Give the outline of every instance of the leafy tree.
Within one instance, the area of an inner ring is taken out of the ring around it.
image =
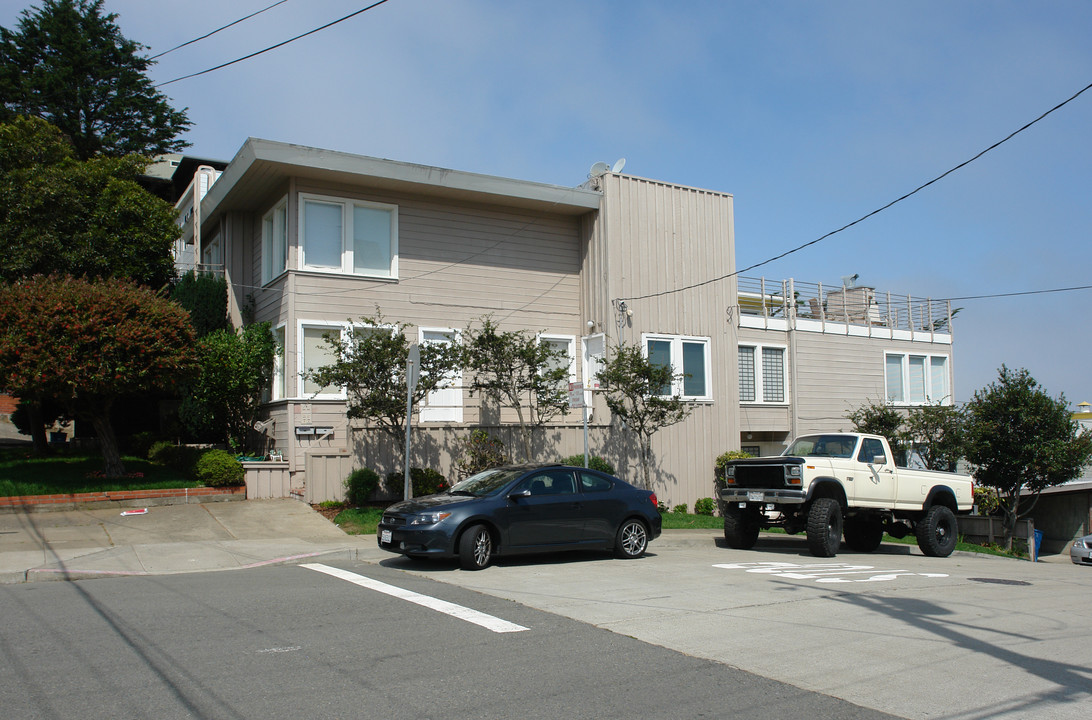
[[[474,373],[469,387],[494,400],[499,406],[515,410],[519,425],[521,450],[525,462],[533,459],[533,432],[568,410],[567,381],[569,376],[568,357],[548,344],[540,342],[534,334],[526,331],[501,331],[490,315],[480,318],[481,329],[468,328],[464,333],[463,348],[463,364]]]
[[[678,396],[665,397],[658,394],[666,387],[671,387],[680,376],[675,374],[670,366],[651,362],[637,345],[622,345],[612,355],[597,376],[606,393],[606,402],[613,416],[620,420],[637,436],[644,488],[651,489],[652,436],[659,430],[683,421],[693,409]]]
[[[997,381],[976,392],[967,409],[967,459],[976,466],[974,473],[977,482],[996,488],[1004,518],[1005,546],[1010,550],[1016,520],[1032,510],[1042,490],[1075,479],[1092,457],[1092,433],[1079,431],[1079,424],[1070,416],[1064,396],[1052,399],[1025,369],[1013,371],[1002,365]]]
[[[903,429],[904,417],[898,410],[882,402],[877,403],[870,400],[846,416],[853,423],[856,432],[868,434],[879,435],[887,439],[895,460],[898,464],[904,464]]]
[[[185,112],[172,109],[165,95],[156,90],[146,73],[154,62],[140,54],[146,47],[123,36],[116,22],[117,14],[103,14],[103,0],[42,0],[40,8],[22,10],[16,29],[0,28],[0,111],[7,119],[14,115],[38,116],[57,126],[72,142],[81,160],[100,154],[114,156],[136,154],[149,156],[182,150],[189,144],[177,138],[191,126]]]
[[[955,472],[959,460],[965,455],[964,412],[955,406],[927,405],[913,408],[908,412],[905,423],[906,429],[904,436],[929,469]]]
[[[76,276],[127,278],[158,289],[174,276],[171,248],[180,233],[172,206],[143,189],[136,181],[147,161],[134,156],[123,158],[96,158],[83,162],[75,159],[71,148],[54,127],[39,119],[22,117],[0,126],[0,279],[10,281],[37,274],[66,274]]]
[[[272,376],[275,342],[268,322],[249,324],[239,333],[226,329],[215,330],[197,341],[199,373],[183,398],[180,415],[187,428],[196,435],[211,431],[216,441],[225,440],[236,453],[248,449],[253,425],[260,415],[263,391],[269,388]]]
[[[485,470],[507,464],[508,460],[503,443],[481,428],[475,428],[460,442],[460,449],[455,462],[458,478],[464,479]]]
[[[377,308],[376,316],[360,318],[366,328],[357,329],[345,336],[339,333],[328,333],[324,339],[333,352],[335,362],[306,373],[307,378],[322,387],[345,387],[348,395],[347,416],[351,419],[361,419],[375,423],[395,441],[401,452],[405,453],[406,394],[406,368],[410,346],[405,330],[409,326],[403,323],[387,324]],[[420,369],[419,380],[412,395],[414,406],[418,406],[430,392],[443,387],[449,376],[458,366],[458,349],[452,344],[431,343],[420,346]]]
[[[228,289],[226,279],[209,273],[186,273],[171,288],[171,299],[178,303],[188,311],[197,337],[201,338],[217,330],[226,330],[230,328],[227,310]]]
[[[127,282],[39,276],[9,284],[0,283],[0,387],[20,397],[53,398],[64,405],[69,414],[91,420],[105,461],[105,474],[111,478],[125,474],[110,416],[114,401],[124,395],[172,388],[186,380],[195,363],[193,334],[185,310],[147,290]]]

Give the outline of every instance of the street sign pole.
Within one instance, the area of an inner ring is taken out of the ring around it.
[[[412,499],[412,488],[410,472],[411,439],[413,394],[419,378],[420,370],[420,345],[414,344],[410,346],[407,362],[406,372],[407,394],[407,409],[405,422],[406,430],[404,462],[404,500]]]
[[[568,400],[570,409],[581,408],[583,419],[584,451],[584,467],[588,468],[589,456],[588,421],[587,406],[585,402],[584,395],[583,383],[579,382],[569,382]]]

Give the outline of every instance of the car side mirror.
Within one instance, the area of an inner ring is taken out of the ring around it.
[[[514,500],[520,498],[531,497],[531,490],[526,488],[521,490],[515,491],[509,494],[508,497],[509,499]]]
[[[886,456],[882,455],[878,455],[873,457],[873,464],[879,465],[883,465],[887,464]]]

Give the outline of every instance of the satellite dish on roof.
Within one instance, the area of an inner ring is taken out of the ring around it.
[[[611,169],[611,172],[616,174],[621,172],[624,167],[626,163],[626,158],[622,157],[616,161]]]
[[[589,177],[596,178],[603,176],[610,171],[610,167],[604,162],[596,162],[591,168],[589,172]]]

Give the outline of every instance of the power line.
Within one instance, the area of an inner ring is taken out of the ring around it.
[[[958,301],[999,298],[1031,295],[1040,294],[1047,294],[1092,289],[1092,285],[1086,285],[1084,286],[1077,286],[1049,289],[1025,291],[967,296],[939,299],[940,302],[951,301]]]
[[[213,35],[265,12],[287,1],[288,0],[278,0],[278,1],[264,8],[203,35],[199,37],[188,41],[147,59],[154,60],[182,48],[205,39]]]
[[[249,59],[289,44],[295,41],[329,28],[363,13],[387,2],[389,0],[380,0],[370,5],[343,17],[279,43],[211,68],[179,77],[156,85],[157,88],[165,86],[176,82],[210,73]]]
[[[672,294],[700,287],[738,275],[778,260],[818,243],[834,235],[842,232],[905,200],[949,175],[968,165],[1061,108],[1092,88],[1092,84],[1089,84],[1070,97],[977,154],[889,203],[841,227],[813,240],[768,259],[722,276],[686,286],[644,295],[618,299],[628,301],[645,299]]]

